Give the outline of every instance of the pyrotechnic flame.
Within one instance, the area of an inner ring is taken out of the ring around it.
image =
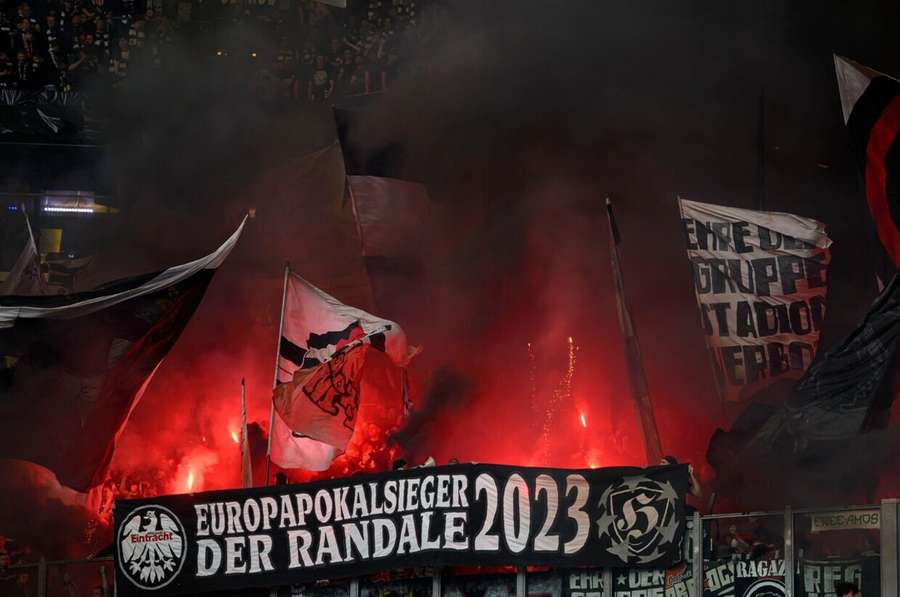
[[[583,428],[586,428],[587,426],[585,414],[582,411],[580,414],[580,421]]]
[[[231,437],[234,442],[235,443],[239,443],[239,438],[238,434],[234,431],[231,431]]]
[[[541,437],[542,453],[542,464],[546,464],[549,457],[549,442],[556,413],[559,404],[572,399],[572,391],[576,368],[576,356],[578,348],[571,335],[568,339],[568,361],[567,370],[552,393],[546,409]]]
[[[194,473],[192,469],[189,469],[188,475],[187,478],[187,488],[189,492],[193,489],[194,481]]]

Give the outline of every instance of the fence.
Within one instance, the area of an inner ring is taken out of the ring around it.
[[[721,597],[831,597],[836,583],[847,580],[861,587],[863,597],[900,596],[900,501],[892,499],[878,505],[777,511],[700,516],[698,512],[688,522],[684,565],[667,570],[552,569],[548,567],[515,567],[392,571],[366,578],[323,582],[257,591],[232,592],[228,595],[283,597],[455,597],[478,595],[486,597]],[[0,572],[0,594],[4,597],[111,597],[114,593],[114,571],[111,557],[91,560],[61,561],[12,566]]]

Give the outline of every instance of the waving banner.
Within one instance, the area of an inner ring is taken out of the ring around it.
[[[810,365],[816,352],[824,316],[831,241],[820,222],[790,214],[733,208],[679,199],[681,216],[702,324],[715,369],[717,385],[723,400],[734,402],[746,400],[758,391],[781,379],[799,379]]]
[[[311,580],[363,575],[394,568],[452,565],[550,564],[564,566],[665,567],[678,560],[684,525],[684,496],[688,482],[686,466],[573,470],[527,468],[490,465],[457,465],[331,480],[312,484],[213,492],[117,502],[114,513],[118,595],[180,595],[227,589],[287,585]]]

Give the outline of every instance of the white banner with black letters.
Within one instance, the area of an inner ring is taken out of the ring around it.
[[[295,584],[309,580],[356,576],[397,568],[451,565],[534,565],[638,567],[666,567],[678,560],[684,528],[684,496],[687,486],[686,466],[568,470],[487,465],[459,465],[427,468],[325,481],[311,484],[213,492],[117,502],[114,513],[118,595],[178,595],[229,589]]]
[[[798,379],[810,365],[817,349],[824,315],[831,241],[820,222],[786,213],[746,210],[679,199],[682,222],[702,325],[714,365],[719,392],[724,400],[734,402],[746,400],[763,388],[781,379]]]

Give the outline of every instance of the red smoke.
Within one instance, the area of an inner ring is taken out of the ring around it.
[[[440,464],[451,460],[568,467],[644,465],[627,386],[604,243],[596,239],[604,221],[581,206],[587,191],[560,183],[532,192],[510,216],[499,220],[467,203],[435,202],[434,227],[419,252],[424,272],[416,279],[371,280],[403,299],[378,308],[348,289],[348,280],[367,280],[352,219],[342,200],[343,170],[338,152],[331,150],[311,167],[291,167],[300,174],[273,173],[256,191],[256,212],[237,248],[217,274],[192,322],[158,371],[118,442],[107,482],[92,503],[104,504],[104,491],[121,498],[239,487],[241,446],[233,440],[240,423],[240,379],[246,377],[248,418],[255,485],[264,484],[265,433],[268,427],[283,257],[290,257],[293,269],[339,298],[400,322],[413,344],[425,346],[409,374],[418,416],[403,424],[397,371],[371,351],[364,375],[363,399],[356,430],[346,452],[323,474],[288,471],[295,482],[388,469],[400,455],[415,465],[432,455]],[[666,450],[699,463],[707,435],[694,424],[690,438],[671,432],[696,417],[680,406],[676,386],[654,385],[654,360],[648,372]],[[190,244],[173,263],[202,254],[217,243],[208,230],[201,238],[169,239]],[[639,322],[647,286],[626,278]],[[169,226],[175,230],[197,228],[189,219]],[[240,211],[233,205],[222,209],[239,219]],[[109,527],[101,524],[97,533],[109,539]],[[151,237],[164,232],[154,227],[142,233]],[[108,523],[109,510],[98,513]]]

